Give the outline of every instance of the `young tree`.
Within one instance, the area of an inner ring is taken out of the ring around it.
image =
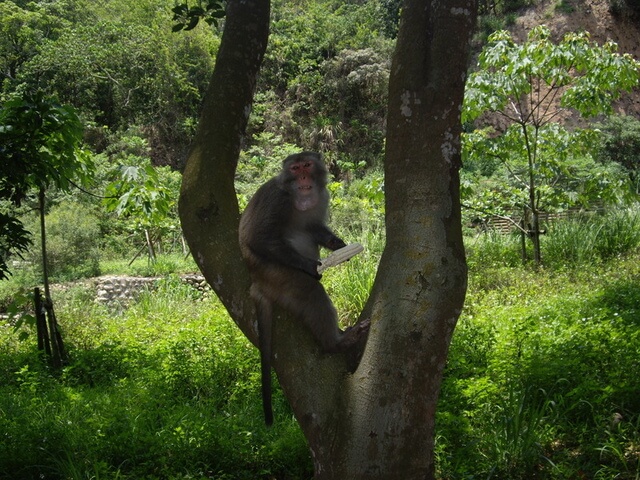
[[[371,329],[359,368],[349,375],[345,359],[340,355],[321,355],[307,329],[281,311],[274,320],[274,370],[308,441],[315,464],[315,479],[433,479],[435,410],[450,339],[462,307],[466,288],[466,267],[461,230],[458,170],[460,166],[460,107],[462,103],[470,37],[475,20],[475,3],[471,0],[407,0],[404,6],[390,82],[388,139],[385,164],[387,243],[371,295],[361,317],[371,319]],[[268,0],[229,1],[225,32],[194,145],[184,173],[179,208],[184,232],[198,265],[244,333],[257,345],[255,315],[248,295],[249,277],[240,257],[238,242],[238,207],[233,184],[239,150],[257,74],[267,39],[269,11]]]
[[[89,177],[92,165],[88,157],[80,147],[82,141],[83,125],[75,112],[71,107],[59,105],[54,99],[45,97],[41,93],[14,98],[4,104],[0,113],[0,140],[2,159],[0,174],[0,198],[4,199],[14,206],[18,206],[31,191],[36,190],[39,208],[44,292],[44,306],[49,318],[49,330],[50,350],[54,366],[59,367],[64,357],[62,340],[58,330],[50,294],[47,264],[46,235],[45,223],[46,189],[53,186],[63,191],[68,191],[74,181],[83,182]],[[48,334],[39,327],[39,342]],[[14,215],[13,219],[16,229],[21,226]],[[39,294],[36,289],[36,305],[40,301]]]
[[[116,179],[107,186],[104,203],[108,211],[114,211],[120,216],[130,219],[129,225],[132,230],[143,234],[149,261],[156,261],[155,242],[159,243],[162,235],[174,226],[170,214],[176,205],[171,194],[171,184],[178,185],[176,178],[177,173],[169,171],[168,167],[153,167],[148,159],[130,158],[140,165],[122,165],[116,168]],[[132,263],[144,248],[133,257]]]
[[[495,135],[492,129],[479,130],[470,135],[465,135],[465,148],[472,155],[498,158],[508,171],[509,189],[517,197],[513,209],[523,209],[530,227],[526,229],[533,243],[535,263],[541,263],[539,214],[544,201],[567,186],[566,179],[571,178],[574,160],[587,154],[590,131],[577,129],[571,132],[559,123],[566,110],[573,110],[585,117],[611,113],[613,101],[624,91],[630,90],[637,85],[640,71],[640,64],[627,54],[623,55],[616,54],[617,46],[613,41],[600,46],[590,41],[588,32],[569,33],[557,44],[553,43],[549,29],[543,25],[532,29],[523,45],[515,43],[507,31],[497,31],[489,37],[489,42],[480,55],[477,71],[470,76],[465,95],[463,121],[473,121],[486,112],[495,112],[505,119],[508,125],[504,131]]]
[[[83,182],[90,176],[91,164],[84,151],[79,147],[82,140],[83,127],[73,108],[59,104],[53,99],[39,94],[16,97],[4,103],[0,109],[0,152],[2,159],[0,166],[0,200],[4,201],[2,216],[3,220],[2,230],[8,229],[17,238],[24,238],[11,248],[17,253],[27,247],[29,243],[24,229],[13,208],[20,206],[27,196],[35,190],[41,198],[48,187],[52,186],[64,191],[68,191],[74,181]],[[0,272],[0,278],[7,273],[5,258],[3,257]]]

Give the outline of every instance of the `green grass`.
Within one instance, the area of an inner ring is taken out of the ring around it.
[[[273,402],[279,420],[271,430],[263,426],[259,389],[258,357],[256,351],[241,334],[217,302],[195,298],[190,288],[169,279],[155,295],[144,295],[140,301],[124,312],[115,312],[86,301],[86,293],[77,289],[60,298],[58,313],[71,355],[71,362],[59,375],[49,371],[39,359],[32,345],[34,340],[20,343],[7,327],[3,329],[0,350],[0,478],[21,479],[51,478],[68,479],[103,478],[235,478],[239,479],[280,478],[310,478],[310,458],[302,435],[278,389]]]
[[[440,445],[441,470],[445,478],[494,478],[498,479],[557,478],[638,478],[640,465],[640,433],[637,428],[640,409],[640,381],[635,373],[640,370],[640,255],[603,262],[596,268],[582,268],[548,271],[522,268],[497,270],[498,281],[490,284],[488,271],[472,270],[466,307],[454,335],[438,415],[441,434]],[[618,414],[623,419],[614,429],[608,427]]]
[[[100,266],[101,275],[111,275],[154,276],[160,276],[175,273],[192,273],[198,270],[194,260],[190,255],[186,256],[181,253],[159,254],[154,262],[150,261],[145,255],[136,258],[135,260],[119,258],[113,259],[102,259]]]
[[[56,310],[72,358],[62,372],[53,373],[37,355],[32,331],[26,325],[21,332],[31,334],[25,341],[6,322],[0,325],[0,479],[309,479],[312,474],[311,460],[302,434],[275,380],[274,405],[277,420],[271,430],[263,426],[260,396],[258,355],[215,299],[205,298],[169,274],[153,295],[145,294],[126,309],[113,309],[93,303],[93,293],[80,284],[55,296]],[[555,226],[544,240],[548,261],[542,269],[521,265],[518,238],[484,235],[467,240],[470,270],[469,287],[465,308],[454,335],[437,414],[437,470],[441,479],[640,479],[640,271],[640,253],[631,228],[638,228],[633,215],[627,213],[597,220],[598,228],[580,223]],[[367,298],[384,240],[375,230],[342,232],[344,238],[365,244],[365,252],[325,274],[324,281],[346,325],[354,321]],[[590,253],[568,254],[582,248],[588,233],[593,233]],[[554,247],[565,253],[553,261]]]

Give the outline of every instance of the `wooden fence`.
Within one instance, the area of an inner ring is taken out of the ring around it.
[[[500,217],[498,216],[492,216],[486,221],[479,219],[473,222],[473,226],[483,231],[493,231],[503,234],[509,234],[518,230],[518,225],[522,225],[523,216]],[[547,225],[560,220],[565,220],[581,216],[601,214],[605,212],[604,206],[598,206],[588,209],[576,207],[560,212],[555,213],[543,212],[539,212],[539,222],[541,226]],[[523,227],[528,230],[528,225]]]

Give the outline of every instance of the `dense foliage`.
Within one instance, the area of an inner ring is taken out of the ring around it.
[[[210,77],[224,23],[216,2],[198,2],[176,13],[176,3],[168,0],[147,0],[133,4],[119,0],[97,3],[78,0],[55,2],[24,2],[8,0],[1,3],[0,67],[4,74],[0,102],[20,92],[45,91],[79,111],[85,124],[84,139],[100,166],[91,193],[109,197],[120,195],[123,177],[115,175],[115,169],[132,173],[131,166],[150,180],[147,165],[167,165],[181,171],[197,121],[200,105]],[[286,153],[302,149],[322,151],[335,178],[350,182],[379,167],[384,154],[385,114],[390,57],[397,28],[398,2],[383,0],[352,4],[333,0],[305,0],[301,2],[273,2],[270,43],[260,75],[242,161],[251,168],[240,172],[242,203],[268,171],[272,171]],[[622,189],[618,187],[626,175],[634,180],[636,149],[618,148],[620,139],[640,123],[631,117],[624,119],[624,133],[619,127],[605,128],[606,142],[591,134],[589,143],[577,142],[574,130],[551,131],[541,154],[566,160],[541,173],[557,195],[546,195],[542,207],[554,211],[585,203],[606,192],[606,200],[618,201]],[[98,211],[102,237],[120,254],[122,250],[121,232],[133,233],[129,247],[132,256],[150,240],[165,239],[175,245],[176,218],[170,204],[163,214],[130,215],[145,195],[177,197],[175,181],[166,178],[158,192],[140,192],[126,210],[121,198],[113,213]],[[468,218],[485,217],[487,204],[507,214],[505,206],[516,206],[523,189],[509,181],[510,172],[500,165],[494,148],[467,149],[464,193],[473,192],[465,204],[476,209]],[[482,5],[483,18],[507,16],[528,3],[507,0]],[[204,21],[188,31],[172,32],[175,15],[183,15],[183,25],[191,27],[188,17],[196,12],[216,20],[211,27]],[[519,143],[504,141],[498,154],[518,159]],[[519,59],[538,71],[546,71],[545,55]],[[475,147],[489,146],[485,129],[477,128]],[[98,210],[99,199],[89,199],[76,193],[74,201],[91,204]],[[566,146],[584,145],[577,153]],[[603,100],[610,94],[598,86]],[[554,51],[547,37],[547,51]],[[601,72],[617,71],[608,66]]]

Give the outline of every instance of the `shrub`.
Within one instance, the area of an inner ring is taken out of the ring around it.
[[[100,255],[98,250],[100,234],[97,217],[89,207],[79,203],[64,202],[51,208],[45,219],[46,226],[47,258],[50,278],[57,280],[70,280],[98,275]],[[34,234],[34,245],[30,252],[29,259],[41,272],[41,244],[39,224],[34,218],[30,229]]]

